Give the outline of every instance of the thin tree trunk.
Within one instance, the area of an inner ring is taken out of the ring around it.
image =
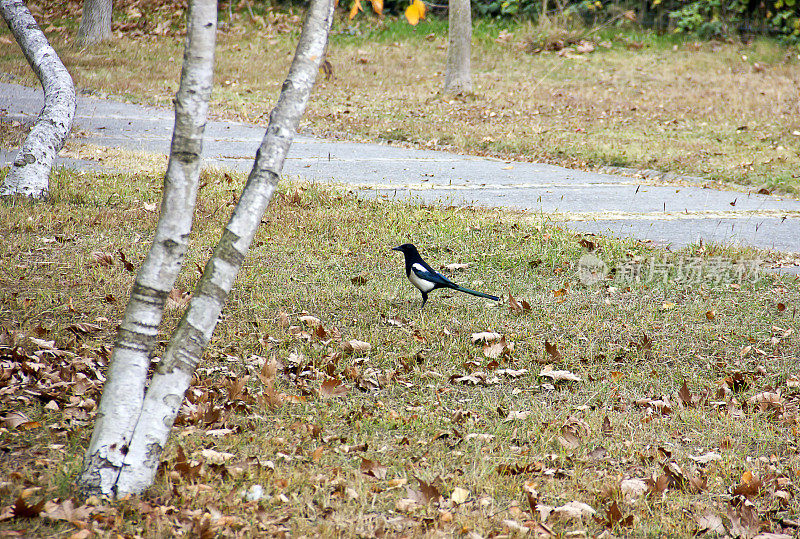
[[[471,72],[471,40],[472,30],[470,0],[450,0],[449,7],[449,36],[444,91],[448,93],[468,93],[472,91]]]
[[[206,267],[187,310],[180,322],[153,377],[144,402],[117,485],[117,495],[140,493],[151,485],[163,450],[193,374],[212,335],[225,302],[279,180],[285,158],[291,145],[298,124],[304,112],[324,54],[333,14],[333,0],[312,0],[294,59],[277,104],[270,116],[270,121],[240,199]]]
[[[0,12],[42,85],[45,99],[44,107],[18,153],[0,189],[0,196],[19,195],[35,198],[45,198],[49,193],[49,176],[53,162],[70,132],[76,108],[76,95],[72,79],[56,53],[50,45],[22,0],[0,0]]]
[[[278,102],[270,117],[270,122],[240,200],[196,288],[193,299],[179,324],[155,373],[139,410],[135,414],[135,424],[130,438],[117,441],[123,444],[114,454],[123,458],[110,463],[106,458],[110,447],[100,448],[106,453],[87,452],[87,463],[102,471],[101,476],[114,478],[109,488],[104,486],[102,491],[120,496],[140,493],[152,484],[159,460],[193,373],[212,334],[226,299],[277,184],[298,123],[305,109],[322,59],[333,14],[333,2],[329,0],[314,0],[310,7],[293,63]],[[94,478],[88,467],[83,477],[88,477],[87,485],[91,487]],[[104,388],[103,401],[118,398]]]
[[[166,300],[180,271],[187,248],[192,224],[202,160],[202,145],[209,101],[213,87],[214,57],[217,22],[217,0],[196,0],[190,4],[187,25],[187,44],[185,49],[180,86],[175,99],[175,124],[168,167],[165,175],[160,217],[151,248],[138,273],[112,355],[93,433],[86,455],[80,482],[86,491],[111,495],[135,425],[141,410],[147,374]]]
[[[79,47],[83,47],[104,41],[111,37],[111,25],[113,5],[112,0],[84,0],[83,5],[83,11],[77,35],[76,42]]]

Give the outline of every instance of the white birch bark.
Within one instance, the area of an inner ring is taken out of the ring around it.
[[[277,104],[270,117],[270,122],[256,155],[256,159],[238,203],[195,290],[193,298],[172,338],[148,388],[116,485],[116,496],[140,493],[151,485],[163,450],[193,374],[211,337],[227,297],[279,180],[283,165],[298,124],[304,112],[323,57],[333,14],[333,0],[313,0],[309,9],[294,59]]]
[[[159,219],[151,248],[138,273],[112,355],[92,437],[85,458],[80,484],[87,491],[111,495],[124,459],[134,427],[141,411],[147,373],[166,301],[182,266],[192,225],[200,173],[203,136],[213,83],[215,42],[217,25],[217,0],[195,0],[190,4],[186,45],[179,89],[175,101],[175,124]]]
[[[76,40],[78,46],[83,47],[104,41],[111,37],[112,4],[112,0],[84,0],[83,5],[83,10]]]
[[[42,84],[45,100],[44,107],[18,153],[0,189],[0,196],[20,195],[35,198],[46,198],[49,193],[49,177],[53,162],[70,132],[76,108],[76,94],[71,77],[56,53],[50,45],[22,0],[0,0],[0,13],[6,22],[32,68]]]
[[[449,37],[445,78],[444,91],[448,93],[468,93],[472,91],[471,70],[471,45],[472,29],[470,0],[449,0]]]

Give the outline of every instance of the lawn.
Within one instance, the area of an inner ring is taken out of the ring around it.
[[[56,171],[48,202],[0,204],[0,523],[0,536],[339,536],[596,537],[795,536],[800,528],[798,424],[800,369],[796,311],[800,293],[798,277],[764,272],[757,262],[777,255],[704,243],[674,253],[629,240],[577,235],[552,224],[546,215],[388,200],[364,200],[344,191],[298,182],[284,184],[269,207],[187,397],[153,487],[143,497],[114,501],[82,497],[74,483],[90,435],[109,354],[136,270],[154,233],[165,162],[117,150],[110,158],[125,174]],[[519,24],[476,23],[474,95],[441,96],[446,30],[441,21],[426,21],[414,29],[396,20],[355,22],[337,21],[330,49],[333,77],[320,80],[303,129],[329,136],[437,148],[595,168],[607,165],[655,169],[789,191],[797,187],[797,53],[769,42],[700,44],[628,30],[566,33]],[[82,91],[168,107],[177,86],[181,49],[176,11],[150,18],[131,3],[118,3],[117,41],[82,52],[68,47],[75,25],[56,10],[38,12]],[[272,11],[250,18],[245,8],[221,27],[214,115],[264,123],[290,57],[298,22],[296,15]],[[244,183],[242,175],[207,169],[203,174],[190,251],[166,310],[156,363]],[[411,240],[431,264],[465,286],[503,296],[499,303],[444,290],[432,294],[425,308],[404,275],[402,256],[390,248]],[[0,32],[0,70],[5,80],[34,83],[8,34]],[[594,52],[530,52],[576,36],[596,44]],[[20,140],[25,128],[13,124],[1,134],[5,145]],[[577,270],[600,266],[599,276]]]
[[[155,485],[144,497],[116,502],[81,498],[73,485],[91,430],[103,372],[135,270],[145,254],[157,217],[161,172],[114,175],[60,171],[54,179],[49,203],[1,207],[0,282],[0,410],[0,534],[7,536],[104,535],[115,533],[152,537],[191,533],[206,537],[287,534],[294,536],[505,535],[529,530],[538,537],[615,535],[689,537],[711,531],[751,537],[762,530],[793,535],[798,527],[797,405],[800,397],[796,311],[800,291],[796,277],[751,273],[749,262],[760,254],[705,245],[672,254],[633,242],[578,236],[550,224],[546,217],[482,209],[428,206],[411,202],[371,201],[312,185],[286,184],[268,211],[182,410]],[[244,180],[240,175],[205,172],[189,255],[166,314],[161,347],[177,321]],[[389,248],[413,240],[436,269],[458,263],[449,276],[463,285],[504,296],[500,303],[455,293],[435,292],[421,312],[419,295],[404,278],[402,256]],[[613,270],[596,284],[575,273],[576,262],[591,254]],[[638,265],[643,270],[639,281],[627,270]]]
[[[800,54],[766,39],[744,44],[737,42],[699,42],[674,36],[660,36],[629,26],[613,24],[594,29],[563,29],[506,21],[475,21],[473,46],[474,94],[452,97],[441,93],[447,38],[446,22],[432,17],[415,27],[391,17],[381,20],[362,13],[353,23],[341,16],[335,20],[328,58],[332,67],[331,77],[320,77],[302,129],[325,137],[375,141],[591,169],[614,167],[657,171],[792,193],[798,190],[800,118]],[[79,88],[86,93],[169,107],[177,87],[182,51],[182,11],[160,1],[161,10],[142,8],[138,2],[119,3],[115,25],[118,39],[80,52],[72,47],[78,1],[48,2],[37,13]],[[231,20],[224,9],[217,51],[217,75],[211,112],[218,117],[264,124],[278,94],[294,48],[300,22],[299,14],[270,10],[251,14],[241,4]],[[32,85],[36,82],[8,30],[0,28],[0,69],[3,79]]]

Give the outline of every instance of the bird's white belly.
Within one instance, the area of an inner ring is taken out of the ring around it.
[[[415,263],[412,267],[412,271],[409,272],[409,279],[414,286],[423,292],[428,292],[434,289],[434,283],[420,278],[415,273],[414,269],[419,269],[419,271],[426,271],[425,268]]]

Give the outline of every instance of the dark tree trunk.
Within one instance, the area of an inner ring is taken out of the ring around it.
[[[83,47],[97,43],[109,39],[111,35],[112,0],[84,0],[83,7],[83,12],[77,36],[77,46]]]

